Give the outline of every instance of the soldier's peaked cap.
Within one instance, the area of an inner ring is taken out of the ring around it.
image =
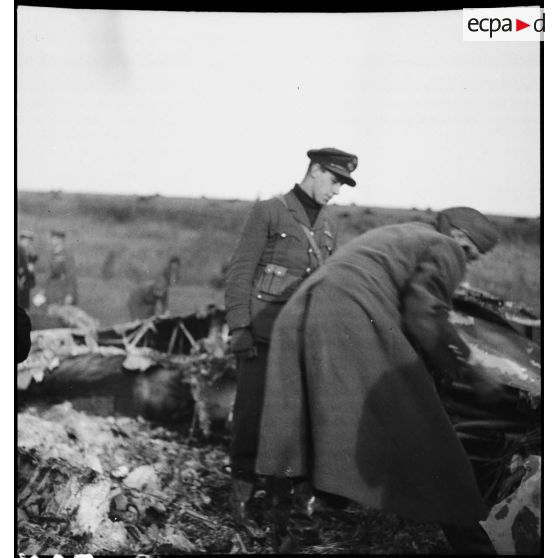
[[[356,181],[351,177],[350,173],[354,171],[358,164],[358,160],[357,156],[335,148],[327,147],[329,148],[313,149],[308,151],[307,154],[311,161],[318,163],[323,167],[330,171],[340,178],[343,183],[353,187],[356,185]]]

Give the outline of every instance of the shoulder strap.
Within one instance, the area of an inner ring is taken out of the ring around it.
[[[312,232],[308,227],[301,222],[297,221],[299,225],[302,229],[306,236],[315,254],[320,266],[324,263],[324,259],[322,254],[316,242]],[[285,195],[281,195],[277,198],[289,209],[287,202],[284,196]]]
[[[288,209],[289,209],[287,202],[284,195],[280,195],[276,197],[278,198],[277,199],[282,202],[284,206]]]

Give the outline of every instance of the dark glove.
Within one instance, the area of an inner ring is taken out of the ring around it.
[[[239,328],[231,331],[231,350],[240,358],[251,359],[257,357],[257,351],[251,331],[249,328]]]

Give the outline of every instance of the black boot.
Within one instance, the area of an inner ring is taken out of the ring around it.
[[[311,485],[307,480],[301,479],[296,479],[293,484],[293,500],[294,514],[297,516],[302,516],[308,518],[312,515],[312,505],[315,499],[313,489]]]
[[[290,527],[290,515],[293,507],[292,486],[292,482],[290,479],[278,478],[272,478],[268,480],[268,492],[270,496],[271,504],[272,534],[273,538],[272,542],[274,551],[281,554],[287,554],[296,553],[299,548],[297,537]]]
[[[248,506],[249,501],[252,497],[254,492],[255,478],[246,476],[233,476],[232,481],[231,506],[233,518],[236,524],[246,530],[250,536],[257,538],[261,538],[265,536],[250,513]]]

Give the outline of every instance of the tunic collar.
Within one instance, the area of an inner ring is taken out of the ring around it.
[[[297,221],[314,230],[322,228],[326,219],[326,213],[325,206],[321,205],[320,210],[313,225],[311,225],[307,212],[305,208],[295,193],[295,187],[288,192],[284,196],[288,209]]]

